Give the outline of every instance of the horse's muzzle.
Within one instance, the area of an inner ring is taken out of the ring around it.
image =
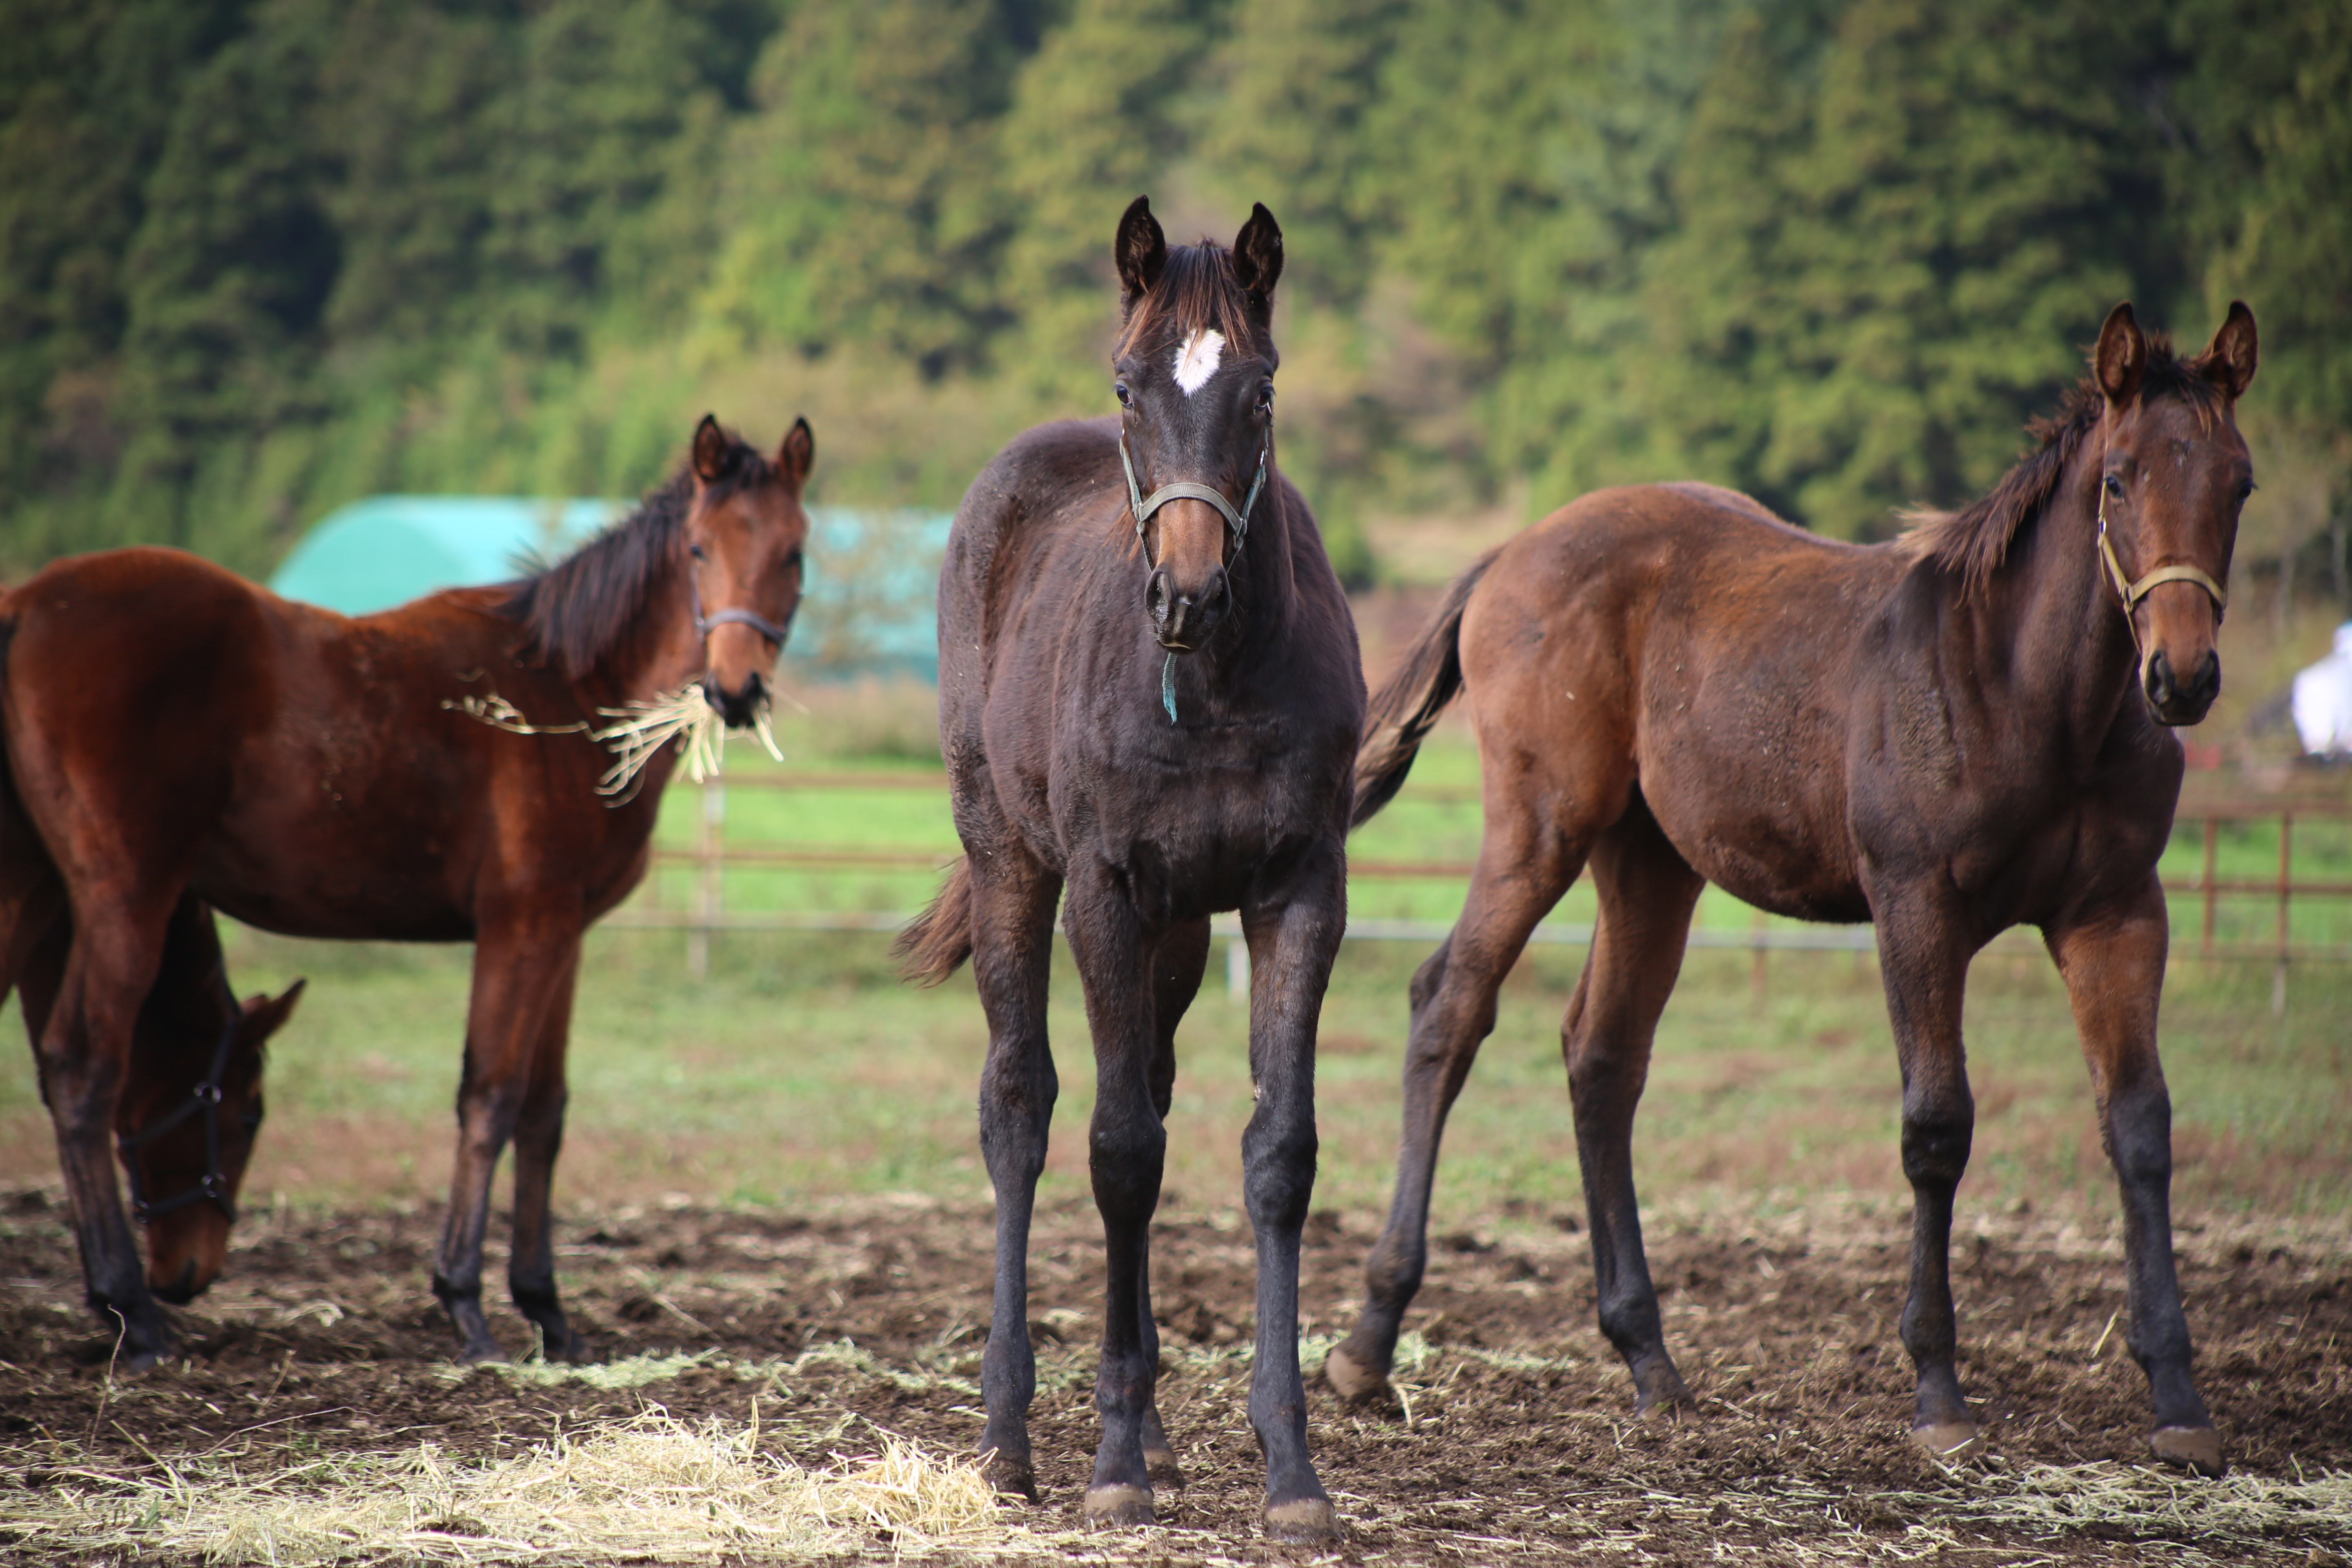
[[[2180,679],[2167,653],[2160,648],[2150,655],[2143,668],[2143,689],[2158,722],[2168,726],[2190,726],[2200,722],[2208,713],[2221,689],[2221,667],[2217,650],[2207,648],[2185,681]]]
[[[767,700],[762,676],[756,671],[748,676],[742,687],[735,692],[727,691],[716,674],[707,674],[702,684],[706,699],[730,728],[744,728],[752,724],[761,707]]]
[[[1218,568],[1198,590],[1179,590],[1170,572],[1163,568],[1154,571],[1147,585],[1147,605],[1158,641],[1171,651],[1192,651],[1198,648],[1222,619],[1230,600],[1225,572]]]

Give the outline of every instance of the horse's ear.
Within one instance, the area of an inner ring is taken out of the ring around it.
[[[2257,368],[2257,333],[2253,314],[2243,301],[2232,300],[2226,319],[2200,360],[2203,374],[2232,401],[2242,396],[2252,381]]]
[[[1252,215],[1238,235],[1233,248],[1233,263],[1237,282],[1249,296],[1253,306],[1262,313],[1270,308],[1271,297],[1283,268],[1284,252],[1281,230],[1270,211],[1262,204],[1254,204]]]
[[[716,482],[725,475],[732,445],[712,415],[706,414],[697,427],[692,440],[691,459],[696,476],[706,484]]]
[[[2093,357],[2094,376],[2109,405],[2118,407],[2130,402],[2137,391],[2147,363],[2147,344],[2129,301],[2118,303],[2105,319]]]
[[[244,1018],[238,1033],[247,1044],[257,1046],[271,1037],[286,1022],[307,985],[307,979],[298,979],[285,993],[274,999],[263,994],[253,996],[243,1005]]]
[[[813,465],[814,452],[813,430],[804,417],[798,417],[781,441],[775,463],[778,473],[796,493],[804,486]]]
[[[1136,304],[1158,281],[1166,264],[1167,253],[1164,233],[1149,208],[1148,196],[1139,195],[1130,205],[1120,220],[1115,240],[1115,259],[1122,287],[1122,313],[1130,313]]]

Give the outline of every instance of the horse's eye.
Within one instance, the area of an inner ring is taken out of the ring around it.
[[[1274,390],[1272,383],[1268,380],[1261,383],[1256,398],[1256,411],[1263,414],[1270,411],[1274,398]]]
[[[2242,483],[2239,489],[2238,495],[2240,504],[2242,505],[2259,487],[2254,481],[2248,479]]]
[[[797,572],[803,569],[804,562],[803,551],[796,548],[788,554],[783,563],[783,570]]]
[[[696,543],[689,545],[689,555],[698,562],[706,559],[705,551],[701,545]]]
[[[1115,382],[1114,390],[1118,401],[1123,408],[1132,407],[1132,395],[1129,386],[1123,381]]]
[[[2105,477],[2104,487],[2107,495],[2115,499],[2121,500],[2124,496],[2124,487],[2119,477],[2114,474],[2109,474]]]

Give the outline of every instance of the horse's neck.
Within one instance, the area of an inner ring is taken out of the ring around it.
[[[1219,651],[1219,666],[1231,666],[1236,675],[1250,669],[1283,644],[1290,618],[1297,614],[1296,566],[1293,554],[1295,523],[1285,508],[1279,477],[1269,466],[1265,489],[1255,520],[1232,572],[1232,601],[1228,615],[1233,627],[1233,642]]]
[[[2100,567],[2093,484],[2100,467],[2098,454],[2085,442],[2040,517],[2033,521],[1985,595],[1986,608],[2000,623],[1991,632],[2010,643],[2004,695],[2017,722],[2043,736],[2063,735],[2095,752],[2131,700],[2137,662],[2130,626]]]
[[[675,692],[700,674],[700,643],[692,635],[682,570],[674,564],[665,566],[648,591],[636,622],[611,652],[575,684],[594,705],[616,707],[628,702],[649,702]]]

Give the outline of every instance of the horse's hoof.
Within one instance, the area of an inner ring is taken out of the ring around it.
[[[1912,1428],[1911,1440],[1928,1454],[1946,1463],[1954,1463],[1979,1454],[1982,1446],[1978,1426],[1971,1422],[1961,1421],[1926,1425]]]
[[[1178,1458],[1171,1448],[1145,1448],[1144,1457],[1148,1473],[1155,1489],[1181,1489],[1186,1485],[1186,1479]]]
[[[458,1352],[456,1358],[460,1365],[469,1366],[507,1363],[508,1358],[503,1349],[494,1340],[466,1343]]]
[[[2218,1431],[2211,1426],[2199,1427],[2167,1427],[2156,1429],[2150,1436],[2151,1447],[2158,1460],[2191,1470],[2209,1478],[2219,1478],[2226,1472]]]
[[[1323,1369],[1326,1381],[1343,1400],[1354,1405],[1395,1403],[1395,1394],[1387,1374],[1359,1360],[1342,1345],[1333,1347],[1328,1353]]]
[[[1304,1544],[1326,1543],[1338,1539],[1341,1532],[1332,1504],[1324,1498],[1307,1498],[1268,1506],[1265,1512],[1265,1528],[1268,1539],[1280,1542]]]
[[[1146,1526],[1155,1522],[1152,1492],[1147,1488],[1120,1484],[1090,1488],[1083,1498],[1082,1513],[1087,1527],[1097,1530]]]
[[[982,1476],[1000,1495],[1020,1498],[1034,1506],[1041,1500],[1030,1459],[1010,1457],[992,1449],[982,1458]]]
[[[1696,1403],[1689,1389],[1678,1373],[1670,1371],[1653,1386],[1637,1385],[1636,1416],[1645,1421],[1675,1421],[1692,1409]]]

